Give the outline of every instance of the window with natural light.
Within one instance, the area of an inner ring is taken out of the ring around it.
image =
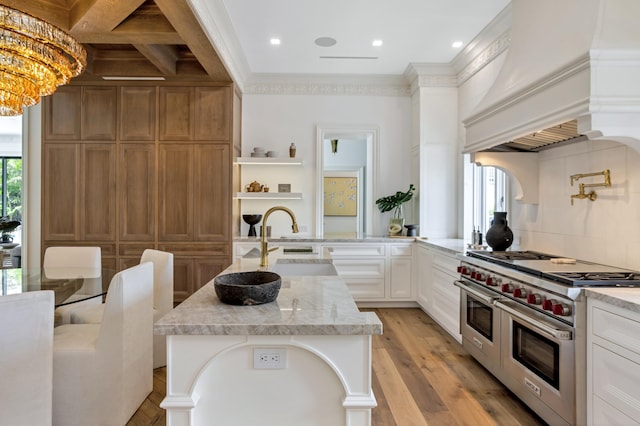
[[[493,219],[493,213],[497,211],[507,211],[507,205],[506,205],[508,186],[508,179],[506,174],[497,168],[488,166],[474,166],[473,185],[473,228],[478,228],[484,235],[489,228]]]
[[[0,118],[0,215],[9,219],[22,222],[22,116],[4,116]],[[10,235],[13,239],[13,243],[21,243],[21,236],[20,227]]]

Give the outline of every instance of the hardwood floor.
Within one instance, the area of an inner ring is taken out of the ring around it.
[[[540,419],[469,355],[455,340],[427,315],[419,309],[406,309],[387,308],[364,310],[376,312],[383,323],[383,335],[373,337],[373,388],[378,404],[372,411],[372,425],[377,426],[450,425],[482,425],[537,426],[546,424]],[[158,406],[166,394],[166,368],[154,370],[154,390],[129,422],[129,426],[166,425],[165,411]]]

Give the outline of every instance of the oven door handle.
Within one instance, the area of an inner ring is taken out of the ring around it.
[[[491,305],[499,298],[496,296],[488,295],[481,292],[475,289],[468,285],[464,281],[458,280],[454,281],[454,285],[460,288],[464,291],[467,292],[480,299],[487,304]]]
[[[544,323],[541,321],[533,318],[508,305],[504,302],[496,301],[495,306],[503,310],[522,321],[535,330],[551,339],[560,340],[572,340],[572,332],[568,330],[559,329]]]

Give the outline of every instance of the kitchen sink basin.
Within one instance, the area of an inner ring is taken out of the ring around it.
[[[337,275],[337,271],[330,259],[286,259],[280,258],[271,266],[271,271],[279,274],[283,276],[333,276]]]

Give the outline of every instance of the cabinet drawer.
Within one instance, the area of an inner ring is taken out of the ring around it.
[[[444,271],[448,272],[451,276],[457,276],[457,268],[460,264],[460,262],[457,258],[444,255],[437,253],[432,251],[432,262],[433,266],[439,268]]]
[[[385,295],[385,286],[384,279],[346,278],[344,280],[348,288],[351,295],[355,301],[378,299],[384,299]]]
[[[333,259],[333,263],[337,271],[339,276],[346,277],[371,277],[385,279],[385,259]]]
[[[594,344],[592,347],[592,354],[593,358],[592,362],[593,388],[594,395],[601,398],[605,401],[631,418],[636,419],[640,418],[640,389],[637,384],[637,379],[640,375],[640,364],[633,361],[608,350],[599,345]]]
[[[594,307],[591,312],[592,318],[592,331],[594,335],[634,352],[640,354],[640,322],[621,316],[600,308]]]
[[[412,256],[413,247],[412,243],[411,245],[391,245],[390,248],[391,252],[390,255],[393,256]]]
[[[640,425],[640,424],[622,413],[622,412],[618,410],[595,395],[593,398],[593,421],[588,423],[595,425],[626,425],[630,426],[635,425]]]
[[[326,246],[325,249],[332,258],[341,257],[366,257],[385,256],[385,245],[367,245],[361,244],[359,245],[350,245],[330,246]]]

